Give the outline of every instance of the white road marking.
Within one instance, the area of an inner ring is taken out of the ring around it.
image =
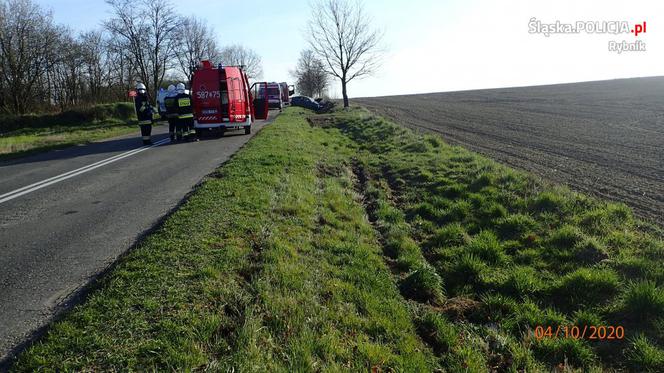
[[[122,156],[126,154],[135,152],[144,148],[150,147],[148,146],[145,146],[123,153],[114,156],[79,168],[47,179],[29,185],[15,190],[4,194],[0,195],[0,199],[13,194],[17,193],[26,189],[29,189],[38,185],[43,184],[52,180],[60,178],[79,171],[83,170],[101,163],[104,163],[108,161]]]
[[[135,155],[151,148],[159,146],[171,141],[167,138],[151,145],[147,145],[130,151],[125,152],[74,170],[46,179],[15,190],[4,194],[0,195],[0,204],[35,191],[68,179],[82,174],[131,156]]]

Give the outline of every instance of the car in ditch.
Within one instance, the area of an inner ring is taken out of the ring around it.
[[[291,105],[294,106],[304,107],[305,108],[316,111],[320,110],[322,108],[321,104],[317,102],[313,99],[311,97],[303,96],[295,96],[291,97]]]

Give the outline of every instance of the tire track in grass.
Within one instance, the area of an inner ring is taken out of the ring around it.
[[[381,183],[378,177],[370,175],[365,164],[366,160],[353,157],[350,170],[353,189],[357,194],[356,200],[364,209],[382,253],[382,259],[391,272],[391,281],[401,290],[402,302],[408,304],[408,312],[417,333],[421,339],[435,354],[440,360],[440,364],[456,371],[484,372],[486,368],[486,362],[479,352],[480,348],[475,340],[469,339],[470,335],[456,328],[439,313],[440,305],[444,302],[441,284],[421,284],[417,272],[435,273],[425,259],[413,240],[408,235],[410,228],[403,218],[403,214],[389,202],[390,188],[386,183]],[[461,343],[461,338],[466,338],[465,346]],[[408,282],[411,277],[416,277],[415,281]],[[425,289],[431,285],[434,289]]]
[[[412,229],[405,216],[394,201],[399,199],[398,186],[390,176],[390,167],[373,153],[365,153],[353,159],[353,172],[356,176],[355,189],[362,197],[364,207],[381,245],[385,261],[392,271],[392,278],[409,306],[410,315],[420,338],[432,349],[439,360],[440,365],[452,371],[468,371],[473,372],[498,371],[506,369],[512,362],[499,354],[488,353],[488,348],[482,338],[477,337],[478,332],[471,324],[464,322],[464,310],[472,300],[461,298],[445,298],[443,281],[422,253],[418,244],[411,236]],[[460,312],[454,320],[449,320],[448,315]],[[502,337],[499,335],[489,335],[488,339]]]
[[[310,129],[302,119],[294,125],[283,125],[281,135],[287,156],[282,160],[288,171],[275,193],[276,202],[269,215],[274,224],[267,248],[263,253],[263,269],[252,284],[257,298],[246,312],[247,317],[240,332],[240,346],[228,363],[237,370],[292,371],[312,371],[316,370],[353,371],[376,369],[404,371],[432,371],[435,367],[432,358],[418,339],[406,310],[391,282],[389,272],[382,262],[380,251],[363,209],[352,189],[351,174],[345,166],[350,150],[345,148],[343,137],[338,134],[330,134],[319,129]],[[332,155],[325,148],[335,148]]]
[[[395,280],[412,306],[412,316],[421,336],[441,358],[441,365],[453,371],[467,370],[480,371],[579,369],[592,371],[606,369],[661,370],[664,352],[660,347],[661,328],[640,317],[664,306],[663,289],[649,278],[661,279],[662,272],[654,269],[663,247],[656,228],[634,219],[629,208],[571,192],[567,189],[539,182],[529,175],[506,168],[458,147],[450,147],[433,136],[416,134],[379,118],[349,112],[340,117],[335,126],[356,143],[362,168],[356,173],[363,175],[367,209],[382,240],[385,255],[397,270]],[[532,330],[539,325],[623,325],[634,333],[623,341],[599,342],[570,338],[535,338]],[[446,289],[448,298],[441,303],[439,289]],[[426,271],[428,261],[435,271]],[[642,308],[634,306],[641,302],[648,305]]]

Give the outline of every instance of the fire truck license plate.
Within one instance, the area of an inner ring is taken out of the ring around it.
[[[200,91],[196,92],[196,94],[199,99],[218,98],[220,98],[220,92],[218,91]]]

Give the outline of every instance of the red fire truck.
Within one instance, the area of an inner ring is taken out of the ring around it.
[[[246,74],[240,66],[213,66],[210,61],[202,61],[193,74],[191,92],[193,102],[194,126],[198,136],[204,131],[217,130],[223,133],[228,130],[244,130],[246,135],[251,133],[251,125],[257,119],[268,119],[268,109],[267,83],[261,82],[250,85]]]

